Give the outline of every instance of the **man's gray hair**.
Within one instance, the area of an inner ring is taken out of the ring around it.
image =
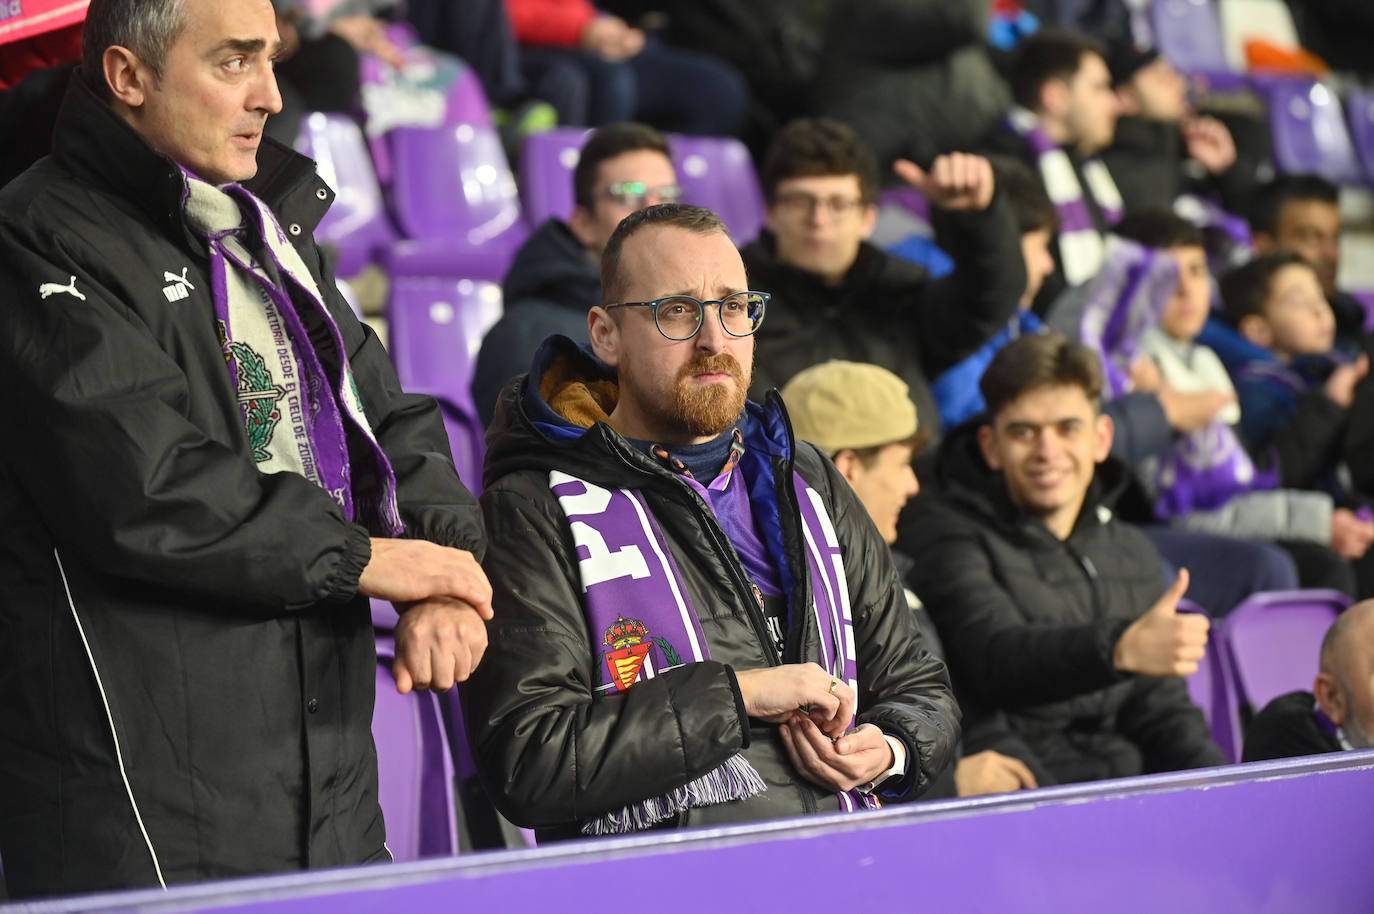
[[[183,0],[90,0],[83,35],[82,69],[83,77],[90,88],[103,98],[109,99],[110,92],[105,80],[102,61],[105,50],[113,45],[128,48],[161,79],[167,56],[173,43],[187,25],[188,17]]]

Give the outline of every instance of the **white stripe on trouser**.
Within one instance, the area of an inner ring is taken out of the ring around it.
[[[126,772],[118,736],[106,693],[85,632],[74,603],[65,571],[59,554],[54,548],[54,554],[68,604],[79,633],[98,688],[113,740],[119,771],[137,823],[151,858],[159,884],[163,889],[167,888],[157,855],[144,824]]]

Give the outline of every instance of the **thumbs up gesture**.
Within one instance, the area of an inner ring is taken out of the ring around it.
[[[1179,613],[1176,606],[1188,587],[1189,577],[1186,569],[1181,569],[1175,581],[1161,598],[1144,614],[1128,627],[1117,642],[1114,653],[1114,665],[1119,670],[1150,676],[1186,676],[1195,672],[1205,653],[1210,621],[1206,616],[1192,613]]]
[[[995,182],[992,166],[986,158],[966,153],[950,153],[936,158],[928,173],[909,160],[899,159],[893,165],[894,172],[905,181],[920,190],[930,201],[932,205],[943,209],[979,211],[986,209],[993,199]]]

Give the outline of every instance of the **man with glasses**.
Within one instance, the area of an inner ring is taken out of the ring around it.
[[[908,385],[923,429],[938,437],[941,421],[927,382],[975,351],[1002,329],[1013,315],[1026,282],[1016,219],[996,191],[990,164],[983,158],[958,153],[937,158],[928,174],[910,162],[898,163],[899,175],[923,191],[936,209],[936,233],[957,264],[952,274],[934,281],[924,268],[890,256],[865,241],[876,223],[877,167],[873,157],[850,128],[829,118],[797,120],[778,132],[761,172],[767,207],[767,229],[742,252],[754,284],[775,293],[774,317],[757,337],[757,366],[751,392],[757,399],[807,367],[834,359],[876,364],[893,372]]]
[[[559,334],[585,341],[587,310],[600,302],[599,258],[608,238],[625,215],[651,204],[678,201],[682,196],[665,138],[655,129],[635,122],[607,125],[592,133],[583,148],[573,175],[575,206],[568,221],[551,217],[536,229],[517,254],[503,282],[504,314],[483,339],[471,388],[482,424],[489,426],[498,392],[509,379],[526,370],[541,342],[550,335]]]
[[[959,732],[944,667],[927,652],[906,605],[886,544],[833,464],[813,446],[794,441],[779,397],[760,405],[747,401],[756,329],[763,325],[770,296],[749,289],[742,260],[721,221],[707,209],[667,203],[628,216],[609,240],[602,261],[602,302],[588,313],[589,347],[558,336],[545,343],[529,375],[504,389],[489,438],[484,506],[492,542],[486,566],[501,610],[484,663],[462,696],[478,765],[497,807],[515,823],[539,829],[544,839],[787,817],[818,811],[859,810],[921,791],[946,765]]]

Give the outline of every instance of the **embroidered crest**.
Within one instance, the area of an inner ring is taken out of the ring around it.
[[[602,652],[612,683],[621,691],[627,691],[637,680],[645,665],[652,647],[657,646],[662,653],[666,668],[682,665],[682,658],[666,639],[650,636],[646,625],[642,621],[620,617],[605,631],[603,642],[610,650]]]
[[[262,357],[250,347],[240,342],[226,342],[225,347],[226,361],[232,361],[238,384],[237,396],[255,461],[261,462],[271,459],[272,455],[266,448],[281,417],[278,403],[287,393],[281,386],[274,384],[271,373]],[[221,341],[225,337],[221,329]]]

